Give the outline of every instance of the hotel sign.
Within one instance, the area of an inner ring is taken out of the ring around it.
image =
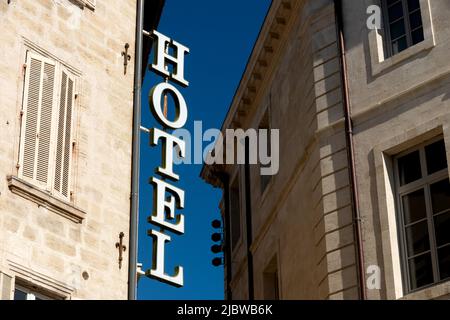
[[[179,150],[178,158],[185,158],[186,146],[184,141],[170,134],[169,131],[182,128],[187,121],[188,113],[186,102],[179,90],[168,81],[172,81],[186,88],[190,84],[184,78],[184,56],[189,53],[189,49],[156,31],[152,31],[152,36],[154,43],[154,61],[150,68],[160,75],[164,77],[165,81],[153,87],[149,96],[150,106],[153,115],[163,129],[154,128],[150,129],[150,142],[152,146],[162,144],[162,164],[155,170],[159,177],[151,177],[150,182],[153,187],[153,211],[148,221],[160,230],[151,229],[147,234],[153,238],[153,247],[152,268],[146,272],[146,276],[177,287],[183,287],[183,266],[177,266],[171,276],[165,272],[165,244],[171,241],[171,236],[165,232],[169,231],[179,235],[185,234],[185,216],[177,211],[185,207],[185,192],[174,185],[181,178],[174,171],[174,148]],[[173,98],[175,110],[175,116],[173,120],[168,119],[167,100],[168,94]],[[173,48],[173,55],[169,50]]]

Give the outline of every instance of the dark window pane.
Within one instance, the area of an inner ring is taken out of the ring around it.
[[[402,199],[403,205],[404,218],[405,226],[419,220],[426,218],[426,207],[425,200],[424,191],[425,190],[421,189],[404,196]]]
[[[400,185],[404,185],[422,178],[420,162],[420,158],[419,151],[414,152],[402,157],[398,161],[399,170],[400,178]]]
[[[413,290],[424,286],[430,284],[434,282],[433,275],[431,257],[430,253],[428,253],[409,260],[410,282],[411,287]]]
[[[27,300],[27,294],[24,292],[20,290],[16,289],[15,288],[14,295],[14,300]]]
[[[428,232],[428,227],[427,220],[416,224],[410,227],[405,228],[406,232],[407,249],[408,257],[416,255],[424,252],[430,249],[429,237]]]
[[[419,10],[417,11],[416,11],[410,15],[410,24],[411,30],[413,30],[417,28],[422,26],[422,24],[421,11]]]
[[[388,8],[389,23],[399,19],[400,18],[402,18],[404,14],[403,11],[402,3],[400,2],[399,2]]]
[[[386,0],[388,6],[390,6],[395,3],[400,2],[402,1],[400,0]]]
[[[450,246],[448,246],[438,250],[439,269],[440,275],[440,279],[443,280],[449,278],[450,278]]]
[[[404,19],[397,20],[399,21],[390,24],[390,29],[391,39],[394,40],[395,40],[405,35],[406,34],[405,30]]]
[[[450,243],[450,213],[445,213],[434,217],[435,228],[436,238],[436,243],[438,247]]]
[[[416,9],[420,8],[420,1],[418,0],[408,0],[408,8],[409,12],[411,12],[415,10]]]
[[[439,141],[425,147],[426,158],[427,164],[427,170],[428,174],[432,174],[436,172],[447,168],[447,162],[445,144],[443,139]]]
[[[394,54],[400,53],[408,48],[406,36],[392,42],[392,49]]]
[[[430,190],[431,194],[433,212],[434,214],[450,209],[450,184],[448,178],[430,186]]]
[[[424,39],[423,29],[421,28],[418,29],[412,32],[411,37],[412,35],[412,40],[413,44],[416,44],[422,42]]]

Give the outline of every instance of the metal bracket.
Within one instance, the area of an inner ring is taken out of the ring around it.
[[[120,232],[119,237],[119,243],[118,241],[115,245],[119,250],[119,260],[118,258],[119,264],[119,269],[121,269],[122,265],[123,257],[122,253],[126,251],[126,246],[123,245],[124,232]]]
[[[128,53],[128,50],[130,46],[127,42],[125,45],[125,51],[122,52],[122,57],[124,57],[124,75],[126,75],[127,71],[128,61],[132,60],[131,59],[131,57]]]
[[[143,272],[142,266],[143,268],[143,264],[141,263],[137,263],[137,280],[139,281],[141,277],[145,276],[146,274],[144,270]]]

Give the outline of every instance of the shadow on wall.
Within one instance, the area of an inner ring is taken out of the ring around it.
[[[345,136],[342,85],[336,29],[334,23],[334,12],[330,12],[330,16],[326,17],[328,25],[314,33],[313,37],[321,37],[327,41],[319,40],[320,48],[314,48],[313,57],[325,62],[314,67],[315,105],[315,130],[319,129],[317,153],[321,149],[326,150],[326,156],[318,160],[318,169],[320,176],[319,184],[316,191],[320,196],[320,200],[317,206],[318,222],[315,230],[320,236],[320,240],[315,244],[320,255],[318,263],[322,278],[319,283],[321,298],[328,299],[358,299],[358,286],[353,225],[353,218],[351,200],[351,192],[348,161]],[[329,35],[333,32],[334,37]]]

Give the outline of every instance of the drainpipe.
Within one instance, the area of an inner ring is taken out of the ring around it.
[[[247,254],[248,282],[248,286],[249,300],[254,300],[254,285],[253,262],[253,256],[250,248],[251,248],[253,238],[252,235],[252,218],[251,195],[250,173],[249,154],[249,140],[247,137],[245,144],[245,181],[246,218]]]
[[[224,189],[224,204],[225,208],[224,219],[224,225],[225,249],[226,278],[227,279],[226,288],[226,300],[232,300],[232,293],[230,284],[231,282],[232,274],[231,251],[231,241],[230,234],[231,236],[230,223],[230,207],[229,182],[229,178],[228,174],[224,172],[218,175],[219,178],[222,182]]]
[[[362,301],[367,299],[365,282],[365,278],[363,246],[361,222],[361,217],[359,209],[359,199],[356,175],[354,150],[353,131],[353,124],[351,116],[351,112],[349,96],[349,90],[347,74],[346,54],[344,35],[342,0],[334,0],[337,35],[339,50],[341,73],[342,90],[343,98],[346,139],[349,168],[349,175],[351,187],[352,208],[354,228],[355,248],[359,287],[359,296]]]
[[[129,232],[129,259],[128,282],[128,300],[137,300],[137,253],[138,231],[139,197],[139,172],[140,150],[140,135],[141,113],[141,99],[142,77],[142,62],[143,40],[144,6],[144,0],[137,0],[136,30],[135,35],[136,42],[135,49],[135,59],[133,103],[133,117],[132,140],[132,170],[131,193],[130,227]]]

